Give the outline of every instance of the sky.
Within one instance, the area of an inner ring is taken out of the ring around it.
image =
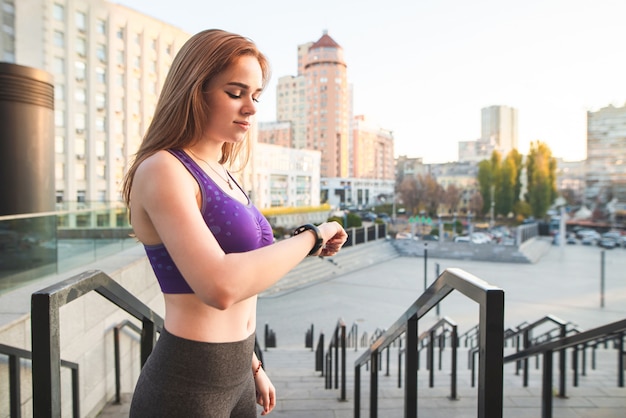
[[[113,1],[175,26],[191,34],[210,28],[219,28],[250,37],[268,57],[272,66],[272,79],[262,97],[257,119],[266,122],[276,120],[275,88],[278,77],[297,74],[297,45],[317,41],[325,31],[343,48],[348,68],[348,80],[353,86],[354,114],[361,114],[382,128],[393,132],[395,155],[423,158],[425,163],[438,163],[458,160],[458,141],[477,140],[480,136],[481,108],[504,104],[518,110],[519,151],[527,154],[531,141],[539,140],[548,144],[554,156],[569,161],[586,159],[586,113],[611,105],[622,108],[626,103],[625,0],[385,0],[318,0],[312,3],[293,0],[240,0],[236,2],[201,0],[118,0]]]

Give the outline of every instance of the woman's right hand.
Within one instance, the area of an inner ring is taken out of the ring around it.
[[[335,221],[326,222],[318,226],[322,235],[324,242],[322,246],[315,256],[333,256],[339,251],[348,238],[347,233],[339,223]]]

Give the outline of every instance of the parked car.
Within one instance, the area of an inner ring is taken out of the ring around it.
[[[421,240],[426,241],[438,241],[439,239],[439,237],[435,235],[430,234],[426,234],[421,237]]]
[[[567,244],[569,245],[573,245],[577,244],[576,234],[568,234],[566,241]]]
[[[602,239],[606,238],[613,239],[618,247],[619,246],[621,245],[622,236],[620,232],[616,231],[608,231],[610,232],[603,233],[601,237],[602,237]]]
[[[470,237],[468,236],[458,236],[454,238],[454,242],[464,242],[469,243],[470,241]]]
[[[412,234],[409,232],[398,232],[395,237],[395,239],[401,240],[402,239],[412,239]]]
[[[616,247],[617,246],[616,241],[612,238],[603,238],[598,242],[598,246],[599,246],[606,249],[612,249]]]
[[[594,245],[596,241],[596,240],[593,236],[589,235],[586,235],[581,238],[581,244],[584,245]]]

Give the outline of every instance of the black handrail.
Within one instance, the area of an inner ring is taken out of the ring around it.
[[[121,367],[120,344],[119,336],[121,329],[127,327],[133,330],[139,335],[141,335],[141,329],[135,324],[129,320],[124,320],[114,327],[114,346],[115,368],[115,387],[116,391],[115,396],[115,403],[120,405],[121,401]]]
[[[96,292],[142,322],[142,328],[140,348],[141,363],[143,367],[154,346],[157,330],[163,329],[163,319],[106,274],[98,270],[89,270],[36,292],[31,295],[31,314],[33,415],[37,417],[61,417],[60,368],[60,318],[59,311],[62,306],[92,291]]]
[[[567,336],[567,327],[568,323],[561,319],[553,315],[547,315],[531,323],[524,323],[519,326],[517,331],[509,336],[510,339],[519,337],[520,335],[523,339],[523,349],[529,348],[533,343],[531,336],[534,329],[546,323],[552,323],[557,325],[560,333],[560,338]],[[566,353],[564,349],[559,351],[559,397],[566,398]],[[523,386],[528,387],[528,358],[523,358]],[[519,362],[517,362],[516,375],[519,369]],[[517,344],[517,351],[521,350],[519,344]]]
[[[341,319],[339,319],[336,326],[331,340],[328,347],[328,351],[326,357],[326,389],[332,389],[333,347],[335,353],[334,357],[335,379],[335,389],[339,389],[339,379],[341,379],[341,394],[339,400],[343,401],[347,401],[346,392],[346,327],[345,322]],[[339,370],[339,350],[341,347],[341,370]]]
[[[542,401],[542,418],[552,418],[552,373],[553,364],[552,359],[554,351],[564,350],[571,347],[590,342],[603,339],[610,335],[618,336],[622,342],[620,357],[622,360],[624,355],[623,346],[623,336],[626,331],[626,319],[624,319],[589,330],[538,345],[532,346],[526,349],[507,356],[503,359],[505,363],[526,359],[531,356],[539,354],[543,355]],[[623,360],[617,372],[622,374],[622,383],[623,381]]]
[[[442,354],[445,347],[445,343],[446,333],[450,332],[451,360],[450,387],[451,389],[449,398],[453,400],[457,399],[457,357],[457,349],[459,345],[458,326],[453,320],[448,317],[443,317],[429,329],[420,335],[418,339],[421,346],[418,352],[423,348],[427,348],[427,368],[429,371],[429,387],[434,387],[434,347],[436,341],[439,349],[438,357],[439,363],[439,370],[441,370],[442,364]],[[399,337],[398,370],[398,374],[401,375],[401,361],[404,351],[402,348],[402,339]],[[441,333],[436,336],[436,331],[441,327]],[[401,379],[398,379],[398,388],[401,388]],[[417,369],[419,370],[419,353]],[[446,326],[450,326],[449,330]],[[423,343],[427,340],[426,344]]]
[[[322,376],[324,376],[324,367],[323,363],[324,359],[324,333],[320,333],[317,346],[315,352],[315,371],[320,371]]]
[[[10,414],[10,418],[21,418],[21,372],[20,359],[32,360],[32,352],[0,343],[0,354],[8,355],[9,373],[9,392]],[[79,364],[64,360],[60,360],[61,367],[65,367],[71,369],[72,403],[73,417],[78,418],[80,415],[80,402],[78,389],[79,387]]]
[[[360,374],[361,366],[370,362],[370,417],[376,418],[378,411],[378,364],[379,352],[401,335],[406,333],[405,378],[404,400],[405,398],[404,417],[409,418],[417,417],[417,371],[418,321],[455,289],[480,304],[479,332],[481,352],[478,395],[478,418],[502,418],[503,400],[503,342],[504,320],[504,291],[485,282],[462,270],[453,268],[445,270],[435,281],[388,330],[365,351],[355,362],[355,402],[354,417],[360,417]]]

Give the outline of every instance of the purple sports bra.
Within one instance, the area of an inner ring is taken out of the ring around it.
[[[207,225],[225,253],[245,252],[269,245],[273,242],[273,233],[270,225],[263,215],[250,203],[244,205],[224,192],[213,181],[183,150],[171,149],[169,152],[179,159],[199,184],[202,200],[200,212]],[[173,261],[169,253],[163,244],[144,245],[146,253],[163,293],[175,294],[188,293],[194,293]]]

